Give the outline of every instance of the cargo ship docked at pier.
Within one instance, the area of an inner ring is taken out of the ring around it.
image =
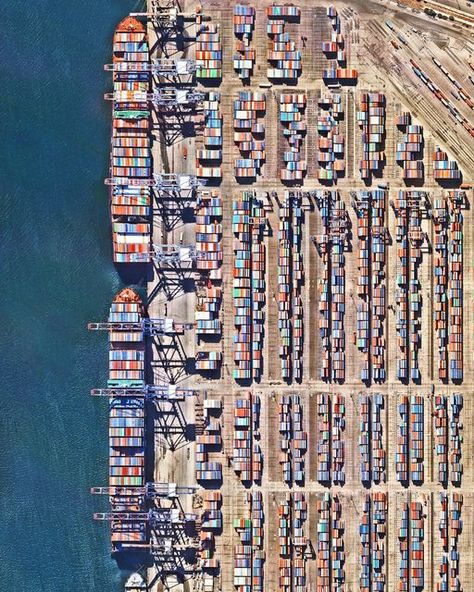
[[[109,411],[109,495],[112,511],[123,514],[145,512],[144,486],[145,482],[145,403],[143,398],[118,396],[110,398]],[[119,292],[112,302],[109,315],[109,323],[117,323],[117,328],[111,328],[109,332],[109,374],[108,389],[142,388],[145,383],[145,346],[143,330],[138,328],[144,316],[144,310],[142,300],[134,290],[127,288]],[[148,525],[144,520],[122,519],[118,515],[116,520],[111,520],[111,536],[113,551],[148,549]],[[128,324],[127,328],[118,328],[120,324]]]
[[[115,31],[113,42],[113,63],[105,69],[113,69],[113,93],[105,96],[113,101],[113,125],[111,142],[110,187],[110,200],[114,262],[119,264],[134,263],[148,263],[150,256],[150,238],[151,192],[149,180],[152,174],[151,163],[150,116],[148,97],[151,75],[150,70],[149,49],[145,26],[134,17],[127,17],[120,22]]]

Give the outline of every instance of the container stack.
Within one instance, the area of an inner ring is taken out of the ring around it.
[[[343,433],[345,429],[345,399],[339,394],[333,395],[332,400],[329,394],[323,393],[318,393],[316,402],[317,408],[317,481],[322,484],[338,484],[342,486],[345,481],[345,477],[344,462],[345,464]]]
[[[234,412],[233,465],[235,472],[239,474],[240,478],[243,483],[261,482],[262,472],[262,454],[260,445],[258,441],[259,435],[258,424],[259,426],[260,399],[258,395],[253,396],[251,392],[246,392],[243,397],[236,400],[236,404]]]
[[[197,295],[196,303],[195,318],[196,335],[200,337],[210,336],[221,336],[222,332],[222,325],[219,316],[222,298],[222,288],[218,286],[213,286],[210,282],[202,293]]]
[[[405,130],[406,133],[404,134],[401,142],[397,143],[396,156],[396,160],[403,168],[403,179],[407,181],[417,181],[423,179],[424,172],[422,155],[423,145],[423,128],[419,125],[403,124],[402,122],[406,120],[405,115],[407,114],[403,114],[396,119],[397,126]]]
[[[196,451],[195,455],[196,469],[196,480],[199,482],[220,482],[222,479],[222,464],[219,462],[210,461],[210,452],[221,450],[222,444],[222,439],[220,419],[215,415],[220,413],[222,408],[222,401],[207,399],[204,404],[204,413],[203,417],[204,423],[203,432],[196,435]]]
[[[286,80],[295,82],[301,74],[302,68],[301,51],[297,49],[297,44],[291,40],[288,32],[285,33],[285,25],[287,21],[299,21],[301,12],[299,7],[292,5],[273,5],[267,7],[267,33],[271,40],[271,46],[267,53],[267,58],[270,66],[267,70],[267,79],[282,82]]]
[[[415,591],[423,589],[424,585],[424,522],[422,504],[419,502],[411,501],[410,506],[410,590]]]
[[[426,199],[426,193],[421,191],[405,191],[401,190],[394,206],[397,219],[397,231],[396,238],[399,245],[398,249],[396,302],[397,306],[396,328],[398,333],[398,344],[400,348],[400,356],[397,362],[397,379],[404,381],[411,380],[418,382],[421,378],[418,355],[421,344],[421,318],[422,310],[421,285],[418,278],[419,270],[422,259],[422,247],[425,237],[421,227],[422,215],[420,204],[422,199]]]
[[[383,430],[382,411],[384,408],[384,397],[380,394],[375,394],[371,395],[359,395],[360,422],[360,426],[359,447],[361,459],[360,464],[360,474],[361,482],[365,484],[373,483],[378,484],[386,481],[386,454],[383,445]]]
[[[387,518],[387,498],[385,493],[381,492],[376,492],[365,496],[362,518],[359,529],[361,544],[360,559],[361,557],[360,588],[360,592],[384,592],[385,588],[385,544],[387,528],[386,522]]]
[[[412,121],[410,112],[401,112],[395,119],[395,124],[398,128],[405,129],[406,127],[411,125]]]
[[[263,307],[265,302],[265,247],[263,241],[264,213],[262,204],[253,191],[243,192],[242,199],[233,201],[233,231],[236,238],[234,242],[233,298],[234,302],[234,322],[236,329],[234,336],[234,360],[237,367],[234,370],[234,379],[238,381],[244,380],[259,379],[262,371],[262,360],[264,317]]]
[[[348,81],[352,82],[357,80],[358,74],[357,70],[346,67],[346,53],[344,36],[341,31],[341,20],[334,5],[330,5],[327,9],[327,15],[331,22],[333,30],[331,33],[331,40],[322,42],[322,50],[328,59],[332,60],[330,67],[323,69],[323,79],[326,83],[343,82]]]
[[[307,519],[307,504],[304,493],[298,492],[287,492],[285,501],[278,506],[279,525],[278,532],[280,549],[279,574],[279,591],[284,592],[303,592],[306,588],[306,559],[305,552],[309,541],[305,535],[305,523]]]
[[[306,121],[303,120],[306,107],[306,95],[293,93],[289,94],[282,93],[280,96],[280,121],[284,127],[283,134],[287,140],[289,145],[289,151],[283,152],[283,158],[285,166],[280,172],[280,177],[283,182],[302,182],[303,178],[306,173],[307,163],[304,157],[301,153],[303,146],[303,141],[307,131]]]
[[[358,219],[359,257],[358,262],[359,275],[357,289],[362,301],[357,308],[357,329],[356,336],[358,349],[364,354],[364,363],[361,369],[361,380],[369,384],[372,379],[377,383],[385,382],[386,378],[385,359],[385,345],[384,327],[386,312],[386,293],[385,276],[386,254],[386,238],[385,215],[386,189],[376,189],[369,191],[360,191],[355,197],[353,203]]]
[[[448,191],[447,199],[449,210],[449,226],[448,230],[449,240],[449,250],[448,254],[449,260],[448,289],[449,321],[449,376],[452,382],[460,383],[463,379],[463,216],[461,212],[461,206],[466,200],[466,195],[464,191],[455,191]]]
[[[338,484],[342,486],[345,482],[345,474],[344,465],[345,461],[344,444],[342,437],[342,435],[345,429],[345,403],[344,398],[339,394],[335,394],[333,397],[332,424],[331,436],[332,438],[332,479],[334,484]]]
[[[219,533],[222,529],[222,513],[221,509],[222,501],[222,495],[220,491],[203,491],[203,510],[201,514],[200,549],[200,554],[201,566],[204,572],[209,572],[214,573],[219,567],[220,563],[215,554],[216,549],[215,542],[215,535]]]
[[[432,216],[434,227],[434,306],[433,314],[434,328],[435,333],[436,331],[438,351],[438,378],[444,382],[448,380],[448,306],[448,220],[449,222],[446,200],[443,198],[435,198],[434,203]]]
[[[149,50],[145,26],[135,19],[130,17],[120,23],[115,31],[113,49],[113,124],[110,171],[112,179],[110,193],[114,259],[114,263],[147,263],[150,259],[150,234],[151,197],[149,185],[152,176],[151,171],[150,111],[148,101],[148,93],[150,89],[150,68]]]
[[[404,483],[408,483],[409,479],[408,459],[409,449],[409,428],[408,424],[409,412],[409,401],[408,396],[403,395],[398,406],[398,411],[400,416],[399,433],[397,438],[396,459],[396,475],[397,481]]]
[[[463,405],[463,396],[460,394],[451,394],[450,409],[451,415],[449,425],[449,470],[451,483],[456,486],[460,486],[463,472],[461,445],[463,440],[461,432],[463,424],[460,420],[460,415]]]
[[[422,484],[424,480],[424,469],[423,465],[424,455],[424,402],[422,396],[410,395],[410,427],[409,431],[410,471],[410,475],[411,481],[415,484]]]
[[[327,382],[343,382],[345,378],[345,332],[344,327],[345,305],[345,257],[344,252],[347,239],[347,210],[337,191],[316,191],[316,199],[321,215],[324,235],[314,238],[323,263],[323,278],[319,281],[320,303],[320,335],[322,339],[323,352],[321,379]]]
[[[342,514],[342,506],[337,494],[331,499],[330,492],[325,492],[316,504],[318,514],[317,533],[318,538],[317,543],[316,555],[317,565],[317,589],[327,591],[331,590],[341,592],[344,588],[345,575],[344,570],[345,556],[343,536],[344,528],[344,523],[341,518]]]
[[[245,80],[249,80],[253,72],[256,57],[256,53],[255,49],[249,47],[255,24],[255,16],[256,12],[254,8],[250,6],[236,5],[234,8],[233,21],[234,33],[237,38],[236,53],[233,57],[233,65],[234,69],[238,74],[240,79]]]
[[[261,492],[256,491],[246,493],[246,499],[249,510],[246,518],[234,520],[234,527],[239,535],[240,540],[240,544],[234,547],[234,586],[238,592],[246,592],[250,589],[256,592],[263,592],[264,575],[263,571],[265,558],[264,543],[264,528],[263,524],[264,520],[263,497]]]
[[[286,191],[284,201],[279,214],[280,219],[278,237],[279,241],[278,262],[278,323],[281,340],[279,353],[281,361],[282,379],[289,381],[293,378],[299,382],[302,377],[303,341],[303,307],[301,297],[301,288],[304,277],[301,244],[303,213],[301,205],[301,193]]]
[[[203,102],[204,129],[203,130],[203,147],[197,151],[196,158],[196,176],[206,179],[220,179],[222,176],[222,167],[223,121],[220,109],[220,93],[216,92],[209,92],[206,98]]]
[[[433,169],[433,175],[434,179],[441,183],[445,181],[461,181],[462,177],[461,169],[458,169],[457,161],[450,161],[446,152],[442,151],[440,147],[436,147],[436,150],[432,153]]]
[[[399,540],[400,558],[399,580],[398,589],[399,592],[409,592],[409,540],[410,518],[409,503],[403,503],[401,521],[398,536]]]
[[[318,137],[318,147],[317,158],[319,166],[318,173],[318,179],[323,182],[337,182],[337,179],[343,176],[345,171],[344,148],[344,137],[340,125],[340,121],[344,115],[343,107],[340,93],[322,95],[319,101],[320,110],[317,121]]]
[[[303,410],[299,395],[294,394],[290,395],[282,395],[279,404],[280,459],[280,463],[283,471],[283,478],[284,482],[290,485],[294,482],[300,484],[304,483],[305,477],[305,463],[304,458],[307,448],[307,434],[303,429]]]
[[[222,279],[222,273],[221,269],[223,256],[222,245],[222,198],[219,192],[215,190],[202,190],[197,198],[195,210],[196,250],[199,255],[196,264],[197,269],[201,272],[208,273],[210,281],[214,284]]]
[[[222,77],[222,47],[220,39],[220,28],[218,24],[208,23],[204,23],[199,27],[196,37],[197,42],[195,55],[196,59],[196,79],[214,80],[217,84]]]
[[[248,91],[240,91],[238,97],[234,102],[233,116],[234,136],[234,143],[237,145],[242,157],[235,160],[235,168],[234,173],[236,178],[254,178],[261,174],[261,168],[265,160],[265,129],[264,124],[258,121],[265,115],[266,105],[266,98],[264,93]]]
[[[444,486],[448,483],[448,412],[447,397],[443,395],[437,395],[434,400],[434,411],[433,415],[434,423],[435,450],[438,466],[438,482]]]
[[[460,565],[459,567],[460,554],[458,548],[458,540],[463,528],[463,522],[461,518],[461,514],[463,502],[463,495],[458,493],[448,494],[441,492],[440,494],[441,512],[439,524],[439,528],[442,544],[442,554],[439,566],[439,580],[436,585],[437,592],[461,592],[462,588],[460,580]]]
[[[362,93],[360,110],[357,114],[357,120],[359,125],[362,129],[362,158],[359,165],[359,168],[362,180],[369,180],[373,173],[380,175],[385,164],[385,154],[384,150],[385,142],[385,118],[386,114],[385,103],[385,95],[382,93]]]
[[[200,351],[196,353],[195,364],[196,370],[200,372],[217,371],[220,369],[222,362],[222,352],[218,351]]]

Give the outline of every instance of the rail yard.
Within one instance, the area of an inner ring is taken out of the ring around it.
[[[473,339],[474,27],[467,12],[446,4],[454,19],[434,19],[420,9],[390,2],[202,2],[148,1],[145,11],[128,15],[116,29],[112,63],[105,67],[113,76],[111,165],[109,178],[114,261],[131,283],[114,298],[109,317],[88,327],[109,334],[109,380],[91,393],[109,401],[109,482],[92,490],[109,498],[111,508],[94,516],[111,524],[111,548],[118,561],[139,571],[151,592],[169,589],[233,592],[474,591],[472,542],[474,538],[474,389]]]

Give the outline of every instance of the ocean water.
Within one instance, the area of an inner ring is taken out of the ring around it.
[[[86,321],[104,318],[113,295],[122,285],[111,260],[107,191],[102,181],[107,173],[111,107],[101,99],[111,85],[110,75],[103,71],[103,64],[110,60],[113,27],[127,12],[140,8],[140,2],[121,0],[84,0],[75,3],[56,0],[12,0],[0,3],[3,51],[0,66],[0,269],[0,346],[0,589],[12,592],[114,592],[121,589],[122,577],[110,555],[107,525],[92,521],[92,512],[107,508],[107,501],[89,494],[90,486],[107,484],[107,411],[105,403],[89,396],[90,388],[106,384],[107,336],[90,333],[86,330]]]

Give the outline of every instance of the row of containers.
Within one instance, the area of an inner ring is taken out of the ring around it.
[[[381,187],[376,189],[351,193],[353,207],[357,216],[357,234],[359,242],[357,292],[362,301],[357,306],[357,320],[356,341],[358,349],[362,352],[364,357],[360,375],[361,380],[367,384],[372,382],[381,383],[386,381],[386,342],[384,332],[387,306],[386,289],[386,254],[387,230],[385,222],[387,195],[387,190]]]
[[[233,66],[240,79],[248,82],[253,73],[256,57],[256,50],[250,47],[251,41],[255,26],[255,22],[256,10],[251,6],[235,5],[233,15],[233,30],[237,40],[235,48],[236,52],[233,57]]]
[[[306,553],[309,541],[305,533],[305,525],[308,514],[307,501],[303,492],[287,492],[284,501],[278,505],[278,531],[279,553],[279,576],[278,580],[280,592],[303,592],[307,589],[306,562]]]
[[[333,484],[342,486],[345,482],[345,453],[343,437],[343,433],[345,429],[345,402],[344,397],[338,394],[332,395],[325,393],[319,393],[316,400],[317,410],[317,442],[316,446],[317,460],[317,468],[316,477],[318,482],[329,487]]]
[[[417,501],[411,501],[408,503],[403,503],[401,523],[398,533],[400,554],[399,585],[398,592],[414,592],[421,591],[424,587],[425,578],[424,577],[424,516],[422,503]]]
[[[302,182],[307,169],[307,162],[302,153],[303,141],[307,131],[306,121],[304,121],[304,114],[306,107],[306,95],[294,93],[282,93],[280,96],[280,121],[284,127],[283,134],[289,145],[289,149],[285,150],[283,154],[284,167],[280,171],[280,179],[284,182]]]
[[[320,308],[319,331],[322,342],[322,356],[321,379],[326,382],[343,382],[345,378],[345,332],[344,328],[345,306],[345,251],[347,244],[348,217],[344,202],[341,198],[338,191],[316,191],[316,200],[321,215],[323,230],[323,235],[313,237],[323,264],[322,277],[319,281],[319,304]]]
[[[460,574],[460,565],[459,567],[460,555],[458,545],[460,535],[463,529],[463,523],[461,516],[463,501],[463,495],[459,493],[448,494],[444,492],[440,492],[441,513],[439,523],[439,531],[442,543],[442,553],[438,568],[439,577],[436,586],[436,592],[461,592],[462,588],[459,576]]]
[[[264,310],[266,285],[265,284],[265,256],[264,233],[266,222],[262,202],[253,191],[242,192],[242,197],[233,201],[232,225],[234,237],[233,292],[233,307],[235,332],[233,338],[233,350],[235,366],[233,376],[236,381],[260,380],[263,368]]]
[[[282,468],[284,482],[291,486],[293,482],[302,485],[305,479],[305,462],[304,458],[307,450],[308,440],[308,435],[303,429],[303,407],[301,403],[300,396],[296,394],[282,395],[279,402],[279,421],[280,449],[279,462]]]
[[[222,263],[223,259],[222,238],[223,232],[222,221],[223,207],[221,193],[217,190],[201,190],[197,197],[195,210],[196,250],[198,255],[196,263],[196,269],[206,277],[208,282],[197,292],[195,315],[195,328],[197,341],[195,369],[201,372],[219,372],[222,360],[222,351],[208,348],[219,347],[222,336],[222,322],[220,317],[222,304]],[[208,341],[206,349],[200,350],[201,340]]]
[[[317,526],[317,546],[316,550],[317,580],[317,589],[326,591],[343,592],[345,581],[345,566],[344,534],[345,526],[342,517],[342,505],[338,495],[326,492],[317,500],[316,505],[318,519]]]
[[[446,181],[456,181],[460,182],[462,179],[462,173],[458,166],[457,162],[454,160],[449,160],[447,153],[438,146],[432,154],[433,174],[434,179],[441,182]]]
[[[264,540],[264,517],[263,496],[261,491],[246,492],[247,513],[245,517],[234,519],[233,526],[240,540],[234,547],[233,581],[236,592],[264,592],[264,565],[265,561]]]
[[[223,525],[222,510],[222,493],[219,491],[209,491],[207,490],[202,492],[202,510],[200,518],[201,527],[199,533],[199,564],[203,572],[205,581],[207,574],[211,575],[215,574],[220,567],[220,562],[216,552],[216,536],[222,532]]]
[[[301,293],[304,276],[302,250],[302,230],[303,216],[301,192],[286,191],[283,203],[279,210],[278,253],[278,325],[281,341],[279,352],[281,363],[282,378],[287,381],[294,380],[301,381],[303,366],[303,306]]]
[[[287,22],[299,22],[301,11],[299,7],[292,5],[273,5],[267,7],[266,11],[267,17],[267,33],[271,41],[271,45],[267,52],[267,57],[269,64],[267,71],[267,78],[275,82],[292,81],[296,81],[302,72],[302,65],[301,52],[298,48],[296,43],[285,30]]]
[[[410,59],[410,64],[415,74],[430,91],[443,105],[447,110],[463,127],[474,138],[474,127],[459,110],[456,105],[454,105],[440,89],[421,68],[413,59]]]
[[[320,110],[317,119],[318,141],[317,146],[318,178],[321,182],[328,183],[337,182],[337,179],[343,176],[345,171],[344,146],[344,136],[340,124],[344,116],[344,111],[342,103],[342,97],[340,93],[325,93],[320,98],[318,102]]]
[[[463,396],[459,394],[453,394],[449,397],[445,395],[437,395],[434,400],[434,427],[435,449],[438,467],[437,474],[438,482],[446,487],[450,483],[455,486],[459,486],[461,483],[463,471],[461,443],[462,443],[462,424],[460,420],[460,416],[463,406]]]
[[[196,47],[195,51],[196,69],[196,77],[200,82],[204,81],[219,82],[222,77],[222,48],[219,25],[214,23],[204,23],[199,26],[196,36]]]
[[[405,382],[412,381],[419,382],[421,378],[419,363],[419,350],[421,346],[421,321],[422,305],[421,286],[419,278],[419,272],[422,259],[422,246],[426,238],[421,226],[422,216],[427,197],[426,193],[422,191],[406,191],[400,190],[398,199],[392,204],[396,217],[397,262],[396,267],[396,329],[398,336],[399,355],[397,359],[396,376],[398,380]]]
[[[148,94],[150,90],[150,67],[149,50],[145,26],[134,17],[126,17],[116,28],[113,40],[113,93],[110,97],[113,103],[113,123],[111,143],[110,183],[110,199],[113,245],[113,258],[115,263],[147,263],[150,259],[150,237],[151,191],[149,185],[152,175],[151,143],[150,136],[150,112],[148,100]]]
[[[397,127],[405,132],[402,138],[402,141],[397,143],[396,152],[396,160],[403,169],[403,179],[410,181],[421,181],[424,177],[423,152],[424,143],[423,136],[423,128],[419,125],[413,125],[411,122],[411,114],[408,112],[403,112],[397,117],[395,122]]]
[[[195,457],[196,479],[197,482],[207,487],[214,485],[219,487],[222,480],[222,462],[212,460],[212,454],[221,452],[222,446],[222,430],[220,418],[222,413],[222,401],[219,399],[205,399],[203,407],[203,429],[196,434],[195,447]]]
[[[360,551],[360,592],[384,592],[386,584],[385,569],[386,558],[385,557],[387,530],[387,495],[383,492],[375,492],[365,496],[359,530],[360,540],[361,544]]]
[[[265,161],[265,125],[260,121],[264,114],[266,109],[266,98],[265,93],[248,91],[241,91],[234,102],[233,111],[234,142],[238,148],[241,157],[235,160],[234,172],[236,179],[245,178],[253,179],[262,174],[261,169]]]
[[[421,485],[424,481],[424,400],[422,396],[416,395],[407,396],[402,396],[398,406],[398,411],[400,418],[395,461],[396,465],[396,479],[403,484],[408,484],[411,482],[415,485]]]
[[[327,17],[330,19],[332,27],[331,35],[331,39],[326,41],[322,42],[322,50],[326,57],[331,60],[331,65],[323,69],[322,78],[327,85],[350,83],[351,84],[357,83],[358,73],[357,69],[348,68],[346,64],[347,60],[347,49],[346,51],[344,36],[341,29],[341,20],[334,5],[329,5],[326,10]]]
[[[243,394],[243,396],[236,399],[234,411],[234,425],[232,462],[234,470],[239,476],[241,481],[246,485],[254,483],[260,484],[262,480],[263,460],[263,456],[259,440],[260,438],[259,426],[260,420],[260,397],[248,391]]]
[[[386,101],[384,93],[363,93],[361,97],[360,108],[356,116],[358,123],[362,130],[362,157],[359,164],[360,175],[362,180],[370,180],[372,174],[381,175],[385,164],[385,141],[386,129],[385,125],[386,121]]]
[[[220,93],[212,91],[210,91],[203,102],[203,129],[202,140],[203,146],[196,152],[196,176],[205,179],[220,179],[222,175],[223,135],[223,120],[220,108]]]
[[[384,448],[383,435],[383,431],[385,403],[383,395],[378,393],[369,395],[363,394],[359,395],[360,434],[359,439],[360,465],[360,479],[362,483],[369,486],[372,484],[380,484],[386,482],[386,452]]]
[[[109,481],[111,510],[116,513],[145,511],[145,499],[143,493],[145,482],[145,408],[143,398],[125,397],[118,396],[109,398]],[[132,289],[124,289],[116,296],[111,305],[109,315],[109,323],[134,323],[134,328],[116,329],[109,331],[109,369],[108,388],[142,388],[145,384],[145,347],[143,331],[139,328],[144,315],[144,309],[140,297]],[[119,516],[110,523],[111,531],[112,550],[117,552],[129,549],[136,550],[147,550],[149,542],[149,534],[146,522],[129,520],[123,520]]]
[[[450,379],[454,381],[461,381],[463,377],[463,261],[463,218],[461,209],[466,202],[466,195],[464,191],[455,191],[448,191],[446,196],[435,200],[432,214],[434,226],[434,329],[436,333],[438,352],[438,378],[443,381]]]

